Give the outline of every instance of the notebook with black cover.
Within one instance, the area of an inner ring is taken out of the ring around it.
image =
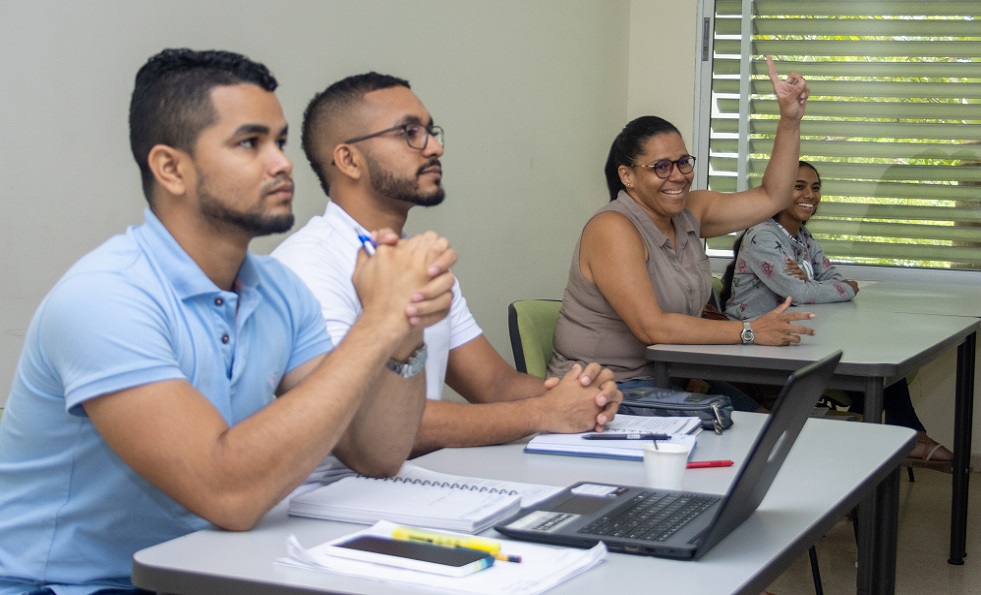
[[[611,551],[681,559],[697,559],[742,523],[759,505],[827,384],[841,356],[841,350],[791,373],[727,494],[723,496],[690,492],[670,492],[641,487],[580,482],[567,488],[555,496],[522,510],[518,515],[495,527],[498,532],[516,539],[579,547],[590,547],[603,540]],[[676,499],[669,507],[685,518],[682,527],[675,521],[662,519],[664,512],[652,513],[653,503],[662,504],[661,499]],[[667,522],[667,533],[655,538],[651,535],[660,531]]]

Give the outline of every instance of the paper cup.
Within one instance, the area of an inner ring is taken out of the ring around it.
[[[653,488],[671,490],[680,490],[689,455],[689,448],[685,446],[671,443],[659,443],[655,447],[654,443],[644,445],[644,462],[646,485]]]

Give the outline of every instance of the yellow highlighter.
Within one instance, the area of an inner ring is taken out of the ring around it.
[[[456,547],[472,549],[488,553],[494,556],[496,560],[512,562],[521,562],[521,557],[501,553],[501,545],[498,541],[472,536],[462,536],[408,527],[399,526],[393,529],[392,538],[397,540],[425,542],[446,547]]]

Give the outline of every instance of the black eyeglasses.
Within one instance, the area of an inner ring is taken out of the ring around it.
[[[688,174],[693,172],[695,160],[697,159],[693,156],[686,156],[676,160],[662,159],[652,164],[644,165],[635,164],[635,167],[640,167],[652,170],[660,178],[665,179],[671,176],[673,167],[677,166],[679,172],[683,174]]]
[[[405,139],[409,147],[418,150],[423,150],[426,148],[429,138],[432,137],[442,146],[444,146],[444,136],[443,129],[439,126],[434,125],[427,127],[420,124],[405,124],[386,129],[378,132],[347,140],[344,144],[351,144],[383,135],[392,132],[398,131]]]

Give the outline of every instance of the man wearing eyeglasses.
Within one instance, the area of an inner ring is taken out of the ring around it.
[[[350,281],[360,243],[358,237],[366,231],[386,227],[401,233],[410,210],[416,206],[436,206],[444,200],[440,159],[444,151],[444,134],[405,80],[375,72],[344,78],[313,98],[305,111],[302,138],[304,151],[330,201],[323,216],[314,217],[273,252],[273,256],[300,274],[320,300],[330,336],[338,342],[361,314],[358,296]],[[449,317],[425,330],[427,402],[413,452],[418,455],[438,448],[476,446],[507,442],[539,431],[576,432],[599,430],[611,420],[622,397],[612,380],[612,373],[596,364],[575,368],[563,378],[541,379],[517,372],[495,351],[470,313],[457,282]],[[445,381],[470,403],[440,401]]]

